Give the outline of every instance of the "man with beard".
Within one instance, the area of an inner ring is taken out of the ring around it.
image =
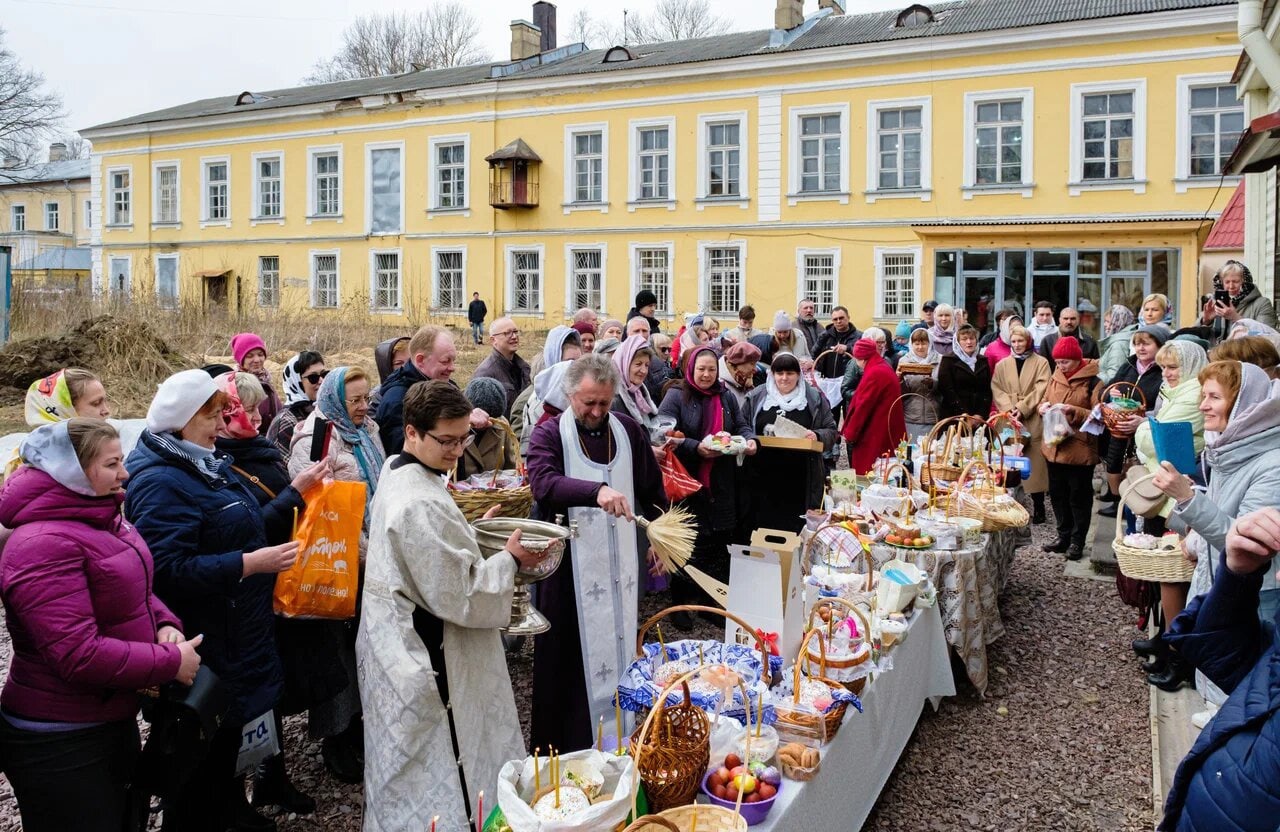
[[[1100,354],[1097,342],[1086,332],[1081,329],[1079,312],[1074,307],[1065,307],[1060,311],[1058,332],[1044,337],[1039,350],[1040,354],[1052,361],[1053,348],[1059,339],[1065,337],[1071,337],[1079,341],[1084,359],[1098,359]]]
[[[797,316],[793,322],[793,327],[803,335],[812,355],[817,355],[813,351],[816,347],[823,330],[816,316],[816,302],[809,298],[805,298],[798,304]]]
[[[616,390],[622,387],[616,366],[606,355],[590,354],[573,361],[565,374],[562,389],[570,408],[536,427],[529,442],[528,471],[538,519],[551,520],[558,514],[577,524],[578,532],[560,570],[539,584],[538,607],[550,620],[551,630],[535,638],[531,744],[545,748],[580,749],[592,745],[594,727],[600,717],[614,714],[613,699],[619,677],[631,660],[636,637],[641,561],[635,514],[655,517],[666,504],[661,475],[645,429],[627,415],[610,412]]]

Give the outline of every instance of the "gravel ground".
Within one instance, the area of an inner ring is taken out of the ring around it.
[[[1021,548],[1001,604],[1008,632],[991,648],[992,680],[986,699],[979,698],[966,681],[958,683],[959,694],[935,713],[928,709],[865,828],[874,832],[903,829],[948,832],[964,830],[1031,830],[1123,832],[1153,828],[1150,792],[1151,771],[1147,689],[1127,646],[1134,633],[1130,612],[1119,603],[1112,583],[1066,578],[1060,556],[1041,554],[1037,547],[1051,537],[1049,525],[1034,528],[1035,547]],[[307,741],[303,718],[286,720],[287,745],[294,782],[317,799],[320,809],[310,817],[279,817],[280,829],[358,832],[362,809],[362,789],[337,782],[324,771],[318,744]],[[528,647],[509,662],[518,701],[528,703],[533,651]],[[15,832],[21,828],[8,782],[0,776],[0,832]],[[642,618],[665,606],[665,595],[644,599]],[[0,628],[0,667],[7,670],[9,643],[8,632]],[[713,638],[724,630],[699,621],[694,636]]]

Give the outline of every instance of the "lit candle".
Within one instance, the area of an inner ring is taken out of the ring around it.
[[[433,816],[431,823],[430,832],[436,832],[436,826],[439,816]]]
[[[483,832],[484,822],[483,803],[484,805],[484,793],[482,789],[478,795],[476,822],[476,832]]]
[[[560,809],[560,782],[559,759],[559,753],[552,750],[552,775],[554,783],[554,809]]]
[[[540,768],[539,757],[540,747],[536,747],[534,757],[535,781],[535,793],[540,791]]]

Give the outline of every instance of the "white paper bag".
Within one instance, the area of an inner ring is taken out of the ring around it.
[[[562,754],[560,758],[562,772],[575,760],[587,761],[595,765],[604,775],[601,798],[572,822],[542,821],[534,813],[528,802],[535,795],[535,777],[532,757],[507,762],[499,772],[498,789],[498,803],[512,832],[593,832],[613,829],[623,823],[632,809],[631,798],[635,768],[631,757],[598,752],[593,749]],[[544,756],[540,758],[540,778],[543,788],[552,785],[548,758]]]

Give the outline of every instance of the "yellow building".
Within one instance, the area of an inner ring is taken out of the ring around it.
[[[86,159],[67,159],[65,144],[55,143],[50,146],[48,162],[23,167],[10,158],[0,167],[0,244],[12,247],[12,263],[15,279],[33,277],[45,281],[75,283],[82,280],[87,284],[89,269],[89,245],[92,223],[92,207],[90,195],[90,161]]]
[[[154,293],[160,302],[360,309],[414,325],[429,315],[461,317],[472,292],[533,327],[560,322],[584,305],[621,317],[640,287],[654,289],[666,314],[704,310],[730,318],[748,300],[766,317],[811,295],[824,315],[837,303],[848,305],[858,326],[913,317],[930,296],[964,305],[974,323],[989,325],[999,304],[1044,299],[1103,310],[1115,301],[1133,306],[1150,290],[1171,294],[1181,323],[1192,317],[1201,242],[1238,181],[1221,173],[1244,120],[1229,79],[1235,59],[1234,0],[1150,0],[1137,15],[1128,0],[1100,0],[1050,11],[1016,0],[976,0],[849,16],[832,0],[805,17],[800,0],[779,0],[775,28],[683,42],[595,50],[554,44],[554,6],[535,3],[533,23],[512,22],[512,61],[205,100],[93,127],[93,192],[105,219],[94,231],[94,284],[106,292]]]

